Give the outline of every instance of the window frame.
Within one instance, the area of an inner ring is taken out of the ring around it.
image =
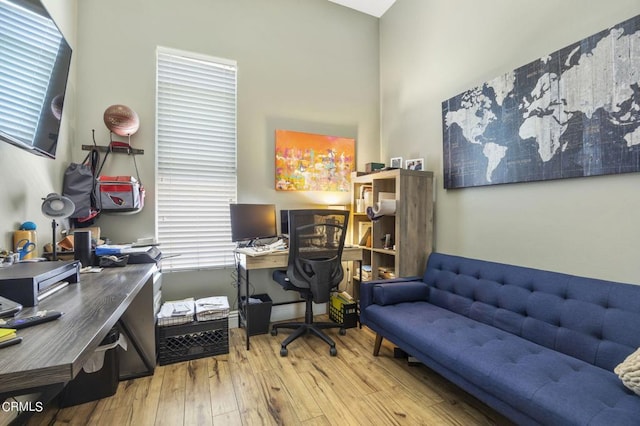
[[[156,236],[163,254],[163,270],[174,271],[217,269],[234,267],[235,263],[228,205],[237,201],[237,81],[238,71],[236,61],[180,50],[158,46],[156,54],[156,217]],[[182,147],[175,147],[176,142],[185,143]],[[194,90],[194,83],[203,84]],[[197,148],[199,155],[192,154]]]

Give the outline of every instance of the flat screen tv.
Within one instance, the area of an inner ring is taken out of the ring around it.
[[[277,226],[275,205],[271,204],[230,204],[230,213],[232,237],[232,242],[253,242],[259,239],[277,237]]]
[[[38,0],[0,0],[0,140],[4,141],[42,156],[55,158],[65,93],[71,60],[71,48],[42,3]]]

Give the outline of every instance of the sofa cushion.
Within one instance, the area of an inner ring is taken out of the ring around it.
[[[574,276],[558,273],[437,253],[431,253],[423,280],[430,286],[429,299],[431,303],[478,321],[517,335],[531,341],[611,371],[630,353],[640,346],[640,333],[635,332],[640,328],[640,286]]]
[[[429,293],[429,288],[423,281],[415,281],[411,282],[397,282],[392,284],[382,285],[373,285],[373,302],[381,306],[399,303],[415,301],[427,301]]]
[[[410,302],[387,306],[371,305],[365,308],[369,321],[384,329],[383,335],[393,336],[392,341],[428,365],[430,360],[440,363],[491,395],[544,424],[633,424],[638,422],[633,413],[640,413],[640,399],[622,385],[613,372],[592,365],[580,360],[537,344],[500,329],[457,314],[426,302]]]

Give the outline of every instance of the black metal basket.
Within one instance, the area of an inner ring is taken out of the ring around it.
[[[158,356],[158,361],[160,365],[164,365],[188,360],[229,353],[229,342],[228,317],[223,319],[201,322],[196,321],[186,324],[171,326],[160,326],[156,327],[157,332]]]

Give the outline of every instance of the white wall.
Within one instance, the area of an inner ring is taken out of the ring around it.
[[[77,143],[90,143],[91,129],[96,129],[98,143],[107,143],[108,132],[103,123],[103,111],[111,104],[122,103],[132,107],[140,115],[141,128],[132,138],[132,145],[145,149],[145,155],[137,159],[148,196],[145,209],[136,216],[104,216],[99,221],[102,231],[115,242],[126,242],[154,234],[155,150],[155,52],[158,45],[237,60],[238,66],[238,201],[275,203],[280,208],[302,207],[317,204],[348,203],[348,194],[295,193],[276,193],[274,189],[274,130],[278,128],[353,137],[357,138],[357,161],[360,168],[379,157],[379,115],[378,20],[323,0],[191,0],[184,2],[165,0],[84,0],[79,3],[79,40]],[[168,274],[163,283],[166,298],[220,294],[234,295],[229,270]],[[109,172],[127,174],[133,173],[131,160],[123,156],[110,158]],[[255,283],[271,281],[266,272],[255,276]],[[78,148],[73,153],[78,160],[83,154]]]
[[[38,244],[40,253],[43,245],[51,241],[51,222],[42,215],[41,210],[42,198],[52,192],[60,193],[62,189],[62,179],[64,171],[70,161],[74,135],[76,102],[75,97],[75,81],[77,56],[76,45],[76,22],[77,0],[44,0],[43,2],[68,41],[73,50],[70,75],[67,87],[55,160],[41,157],[0,141],[0,184],[2,188],[0,192],[0,249],[12,249],[13,239],[13,231],[17,230],[20,224],[26,221],[36,222],[38,229]]]
[[[504,0],[400,0],[382,17],[380,26],[381,84],[381,153],[384,160],[397,155],[407,158],[426,157],[427,168],[436,172],[438,186],[435,217],[436,251],[640,284],[640,225],[636,213],[640,208],[639,175],[634,174],[515,184],[444,191],[442,181],[442,131],[441,102],[468,89],[634,16],[640,13],[640,3],[636,0],[603,1],[599,0],[542,0],[531,2]]]

